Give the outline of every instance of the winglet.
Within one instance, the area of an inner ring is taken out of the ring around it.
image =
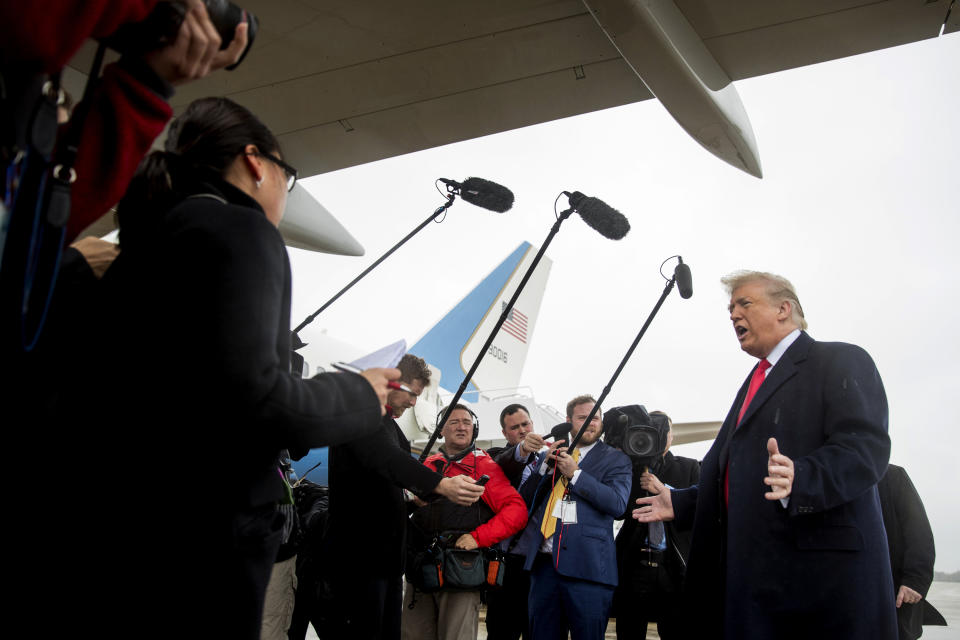
[[[715,156],[755,177],[763,178],[756,140],[746,111],[732,82],[679,9],[672,0],[582,0],[599,26],[639,78],[675,119],[692,137]]]

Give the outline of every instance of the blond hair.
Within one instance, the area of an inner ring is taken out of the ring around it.
[[[795,289],[790,281],[781,276],[767,272],[743,270],[729,274],[720,280],[728,295],[732,295],[734,291],[745,285],[755,282],[764,282],[766,295],[771,302],[776,305],[785,301],[790,302],[793,322],[802,330],[807,330],[807,323]]]

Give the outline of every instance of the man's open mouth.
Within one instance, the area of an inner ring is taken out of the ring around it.
[[[748,331],[747,327],[741,326],[736,326],[735,329],[736,333],[738,337],[743,337]]]

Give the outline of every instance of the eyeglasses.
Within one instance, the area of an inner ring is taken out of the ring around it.
[[[251,153],[245,154],[261,157],[270,160],[284,170],[287,176],[287,188],[288,192],[292,191],[298,179],[298,170],[283,161],[279,158],[271,154],[258,153]]]

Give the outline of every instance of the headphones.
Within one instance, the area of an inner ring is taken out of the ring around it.
[[[479,435],[479,418],[470,408],[465,405],[461,405],[460,407],[456,407],[456,409],[466,410],[472,417],[474,427],[472,435],[471,444],[476,441]],[[439,431],[441,427],[441,421],[449,406],[449,405],[442,408],[437,415],[436,420],[436,425]]]

